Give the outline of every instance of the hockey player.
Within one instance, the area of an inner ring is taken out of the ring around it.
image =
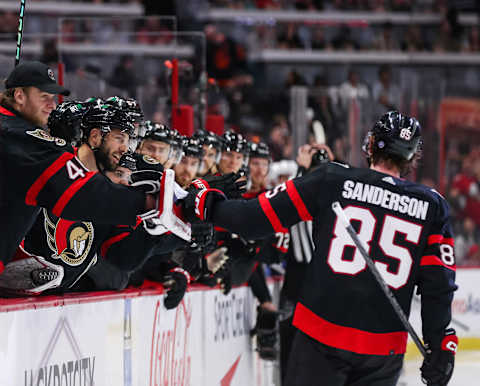
[[[113,185],[101,174],[89,171],[80,163],[73,150],[63,139],[53,137],[42,128],[47,124],[49,114],[55,107],[54,94],[69,94],[67,90],[56,83],[52,70],[42,63],[24,61],[15,68],[8,77],[5,84],[7,90],[1,95],[0,106],[0,234],[0,273],[6,263],[10,261],[23,238],[33,223],[41,207],[47,208],[57,215],[71,220],[100,221],[104,223],[118,223],[135,225],[137,215],[152,209],[155,205],[155,198],[137,190],[117,185]],[[100,196],[110,197],[108,200],[95,200]],[[129,202],[128,206],[123,204]]]
[[[165,125],[157,124],[150,121],[145,121],[139,131],[144,132],[136,152],[140,154],[147,155],[155,159],[163,165],[166,169],[171,168],[180,161],[182,154],[181,142],[177,133],[169,128]]]
[[[198,177],[203,177],[207,175],[213,175],[217,173],[217,164],[219,163],[222,149],[222,145],[221,138],[214,133],[203,130],[199,130],[193,136],[201,141],[204,152],[200,169],[198,173]]]
[[[202,145],[199,139],[195,138],[185,138],[183,142],[183,155],[179,163],[175,165],[174,169],[176,182],[183,188],[187,188],[197,175],[200,169],[204,153]]]
[[[248,162],[248,143],[241,134],[230,131],[226,131],[222,137],[222,151],[218,166],[218,171],[223,175],[231,173],[238,173],[241,169],[241,168],[246,166]]]
[[[387,284],[393,292],[404,311],[408,316],[415,285],[422,300],[422,332],[427,351],[421,370],[422,377],[428,385],[446,385],[452,375],[457,341],[454,330],[448,328],[451,318],[451,305],[455,288],[455,257],[447,202],[435,190],[400,178],[415,162],[419,155],[421,144],[421,129],[417,120],[395,112],[389,112],[380,118],[368,134],[366,148],[370,169],[361,169],[331,162],[304,176],[287,182],[253,200],[243,201],[224,201],[220,194],[201,188],[196,196],[197,204],[191,197],[184,208],[192,214],[192,207],[197,209],[197,216],[249,238],[261,237],[289,227],[300,221],[312,220],[315,249],[295,311],[293,323],[299,330],[294,341],[287,372],[286,385],[396,385],[399,376],[407,343],[407,332],[378,285],[349,235],[331,209],[332,202],[340,202]]]

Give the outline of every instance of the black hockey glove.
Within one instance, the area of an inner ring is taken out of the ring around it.
[[[213,224],[209,223],[195,223],[191,225],[191,240],[190,249],[192,252],[196,252],[200,254],[203,254],[215,248],[215,234]]]
[[[227,198],[232,199],[237,199],[242,197],[242,194],[246,192],[247,179],[239,180],[242,176],[238,173],[231,173],[221,176],[208,176],[203,179],[208,183],[211,188],[217,189],[221,191],[225,194]]]
[[[167,291],[167,294],[164,299],[164,305],[167,309],[171,309],[176,308],[183,298],[190,282],[190,276],[188,272],[179,267],[176,267],[171,270],[165,275],[163,280],[163,284]]]
[[[131,173],[130,180],[130,185],[137,188],[145,193],[150,194],[155,194],[159,192],[160,188],[160,181],[163,173],[158,171],[150,170],[139,170]]]
[[[443,386],[447,385],[453,373],[454,365],[454,359],[458,344],[458,339],[454,329],[450,328],[445,331],[445,335],[439,348],[431,349],[427,346],[427,354],[423,362],[421,369],[422,382],[429,386]]]
[[[187,190],[188,194],[182,202],[183,208],[183,212],[188,222],[198,222],[198,220],[207,221],[211,218],[215,203],[226,199],[226,198],[223,192],[217,189],[210,188],[209,184],[205,180],[195,179]]]
[[[279,313],[275,311],[271,311],[258,306],[257,309],[257,318],[255,327],[251,332],[251,336],[256,335],[256,349],[258,352],[261,359],[272,361],[276,360],[278,356],[277,338],[278,332],[278,322]]]

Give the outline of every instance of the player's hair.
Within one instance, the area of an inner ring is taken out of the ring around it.
[[[29,87],[14,87],[16,88],[11,88],[7,89],[1,93],[0,94],[0,105],[7,107],[13,108],[16,102],[15,99],[15,89],[19,88],[23,90],[25,94],[28,94],[28,89]]]
[[[419,161],[422,157],[422,151],[420,147],[417,150],[411,160],[407,160],[400,156],[386,152],[376,147],[371,148],[372,153],[369,157],[369,162],[374,165],[383,164],[389,169],[394,168],[399,170],[401,176],[407,176],[411,171],[417,167]],[[374,136],[372,136],[372,140],[375,141]]]

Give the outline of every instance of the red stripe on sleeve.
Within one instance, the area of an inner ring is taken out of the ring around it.
[[[454,247],[454,239],[452,238],[443,238],[443,244],[447,244],[453,247]]]
[[[96,172],[87,172],[85,177],[77,180],[72,184],[67,189],[61,196],[53,208],[52,213],[59,217],[62,217],[62,213],[64,209],[73,197],[92,177],[98,173]]]
[[[102,244],[101,249],[101,253],[102,257],[105,257],[107,253],[109,248],[114,244],[125,238],[131,234],[129,232],[125,232],[117,235],[109,239],[108,239]]]
[[[438,256],[432,255],[427,255],[422,257],[420,262],[420,266],[442,266],[453,271],[456,271],[456,265],[450,266],[445,264]]]
[[[65,164],[70,159],[74,158],[74,155],[70,153],[63,153],[60,157],[49,166],[35,181],[29,189],[26,194],[25,203],[28,205],[37,206],[37,199],[38,195],[52,176],[58,172]]]
[[[452,238],[447,238],[440,235],[434,234],[436,235],[431,235],[429,236],[427,241],[427,245],[437,244],[447,244],[453,247],[454,245],[454,239]]]
[[[275,232],[285,232],[288,230],[287,229],[283,227],[278,217],[274,211],[268,199],[263,194],[259,196],[259,202],[262,209],[272,226]]]
[[[427,241],[427,245],[435,244],[438,243],[442,243],[443,239],[443,237],[442,235],[434,234],[429,236]]]
[[[312,217],[305,205],[292,180],[288,180],[286,183],[286,191],[295,207],[300,217],[304,221],[308,221],[312,220]]]
[[[0,114],[1,114],[9,116],[15,116],[15,114],[5,108],[1,106],[0,107]]]

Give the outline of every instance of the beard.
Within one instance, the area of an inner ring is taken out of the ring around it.
[[[115,171],[118,165],[118,162],[111,157],[105,145],[105,143],[102,139],[102,143],[101,145],[97,150],[95,154],[96,159],[97,163],[100,167],[101,170],[108,171]]]

